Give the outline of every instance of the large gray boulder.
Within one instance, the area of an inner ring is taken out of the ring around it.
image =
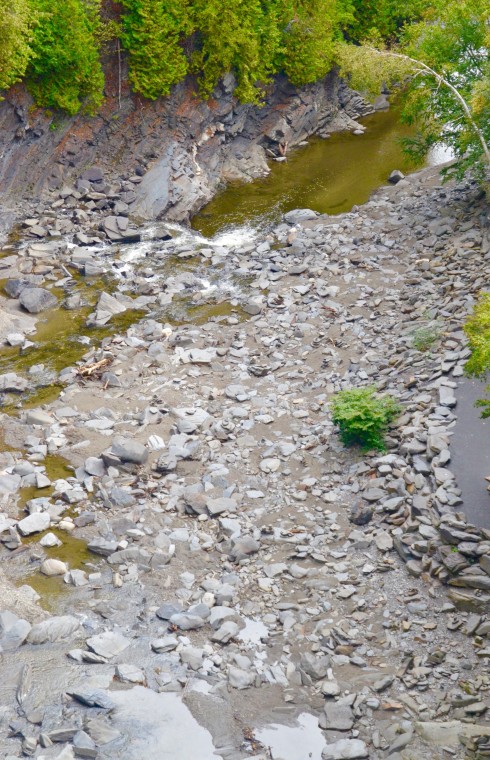
[[[38,313],[54,307],[57,303],[57,298],[49,291],[43,288],[33,287],[23,289],[19,297],[19,301],[22,307],[30,313]]]

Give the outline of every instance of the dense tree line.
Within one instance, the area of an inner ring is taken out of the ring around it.
[[[403,16],[397,9],[398,0],[384,0],[366,5],[364,0],[121,0],[119,17],[108,27],[103,15],[110,0],[10,0],[0,6],[0,89],[5,89],[24,77],[37,103],[42,106],[76,113],[82,105],[94,109],[102,100],[104,83],[100,60],[102,47],[111,35],[119,38],[129,57],[130,82],[134,91],[151,100],[166,94],[189,73],[196,75],[202,96],[209,96],[222,76],[232,70],[237,80],[236,95],[243,101],[260,102],[264,86],[278,71],[284,71],[293,84],[302,85],[325,76],[335,61],[335,45],[343,36],[356,41],[377,27],[383,37],[395,36],[406,20],[419,15],[421,0],[407,0]],[[371,5],[379,5],[376,13]]]

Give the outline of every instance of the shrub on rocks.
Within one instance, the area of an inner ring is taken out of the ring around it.
[[[378,395],[374,386],[355,388],[341,391],[335,395],[332,404],[332,417],[334,424],[338,425],[341,439],[345,446],[358,445],[364,450],[372,449],[385,450],[384,434],[392,420],[396,417],[400,410],[399,406],[391,396],[382,396]]]

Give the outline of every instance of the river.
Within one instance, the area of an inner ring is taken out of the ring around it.
[[[365,131],[361,136],[347,132],[334,134],[328,139],[313,138],[304,146],[292,150],[285,162],[271,161],[269,176],[247,184],[230,185],[222,191],[193,218],[192,227],[206,237],[212,237],[234,228],[263,228],[278,222],[282,214],[296,208],[309,208],[321,213],[338,214],[351,210],[353,206],[366,202],[373,191],[385,183],[394,168],[406,173],[422,167],[414,165],[403,150],[402,139],[411,135],[411,129],[401,123],[399,110],[394,108],[388,111],[376,113],[362,120]],[[442,149],[429,155],[427,165],[436,165],[450,158]]]

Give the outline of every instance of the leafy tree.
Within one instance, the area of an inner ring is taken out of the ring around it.
[[[135,91],[150,99],[169,94],[171,86],[182,80],[188,72],[188,62],[182,46],[182,39],[193,31],[192,12],[188,0],[121,0],[126,11],[122,18],[122,43],[129,52],[130,73],[129,77]]]
[[[439,144],[450,146],[456,157],[456,162],[445,170],[446,176],[454,175],[460,179],[469,168],[478,178],[483,179],[490,168],[490,85],[488,20],[490,8],[489,0],[436,0],[436,6],[429,11],[425,20],[406,27],[400,47],[387,50],[377,50],[371,47],[338,46],[337,52],[342,74],[350,74],[353,85],[362,89],[379,92],[382,81],[392,84],[411,81],[404,94],[403,120],[417,126],[417,137],[407,142],[407,149],[417,158],[425,156],[429,148]]]
[[[0,4],[0,90],[8,89],[14,83],[21,80],[25,73],[32,52],[30,44],[33,34],[33,28],[36,22],[36,15],[30,7],[28,0],[11,0]]]
[[[27,72],[27,84],[37,103],[43,107],[61,109],[72,115],[78,112],[83,104],[92,112],[102,102],[104,79],[99,57],[99,44],[97,34],[100,24],[100,0],[31,0],[39,16],[39,22],[35,29],[31,45],[33,53]]]
[[[487,379],[490,372],[490,294],[486,293],[480,296],[474,308],[473,314],[468,317],[464,326],[464,330],[468,339],[471,355],[470,359],[466,362],[465,370],[468,375],[482,379]],[[490,400],[483,399],[476,402],[476,405],[483,408],[482,417],[486,418],[490,416]],[[490,385],[485,389],[490,393]]]

